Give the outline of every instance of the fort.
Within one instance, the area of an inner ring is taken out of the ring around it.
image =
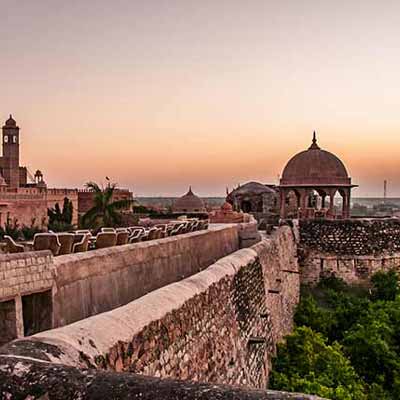
[[[228,203],[211,216],[209,229],[82,253],[54,256],[48,251],[0,255],[0,341],[0,391],[5,399],[32,398],[63,398],[222,399],[316,399],[316,396],[271,391],[267,389],[272,360],[277,346],[293,329],[293,316],[300,297],[300,285],[314,285],[324,276],[335,275],[354,285],[368,285],[372,274],[378,270],[400,269],[400,222],[397,218],[379,219],[349,219],[351,181],[341,161],[331,154],[320,149],[314,137],[311,147],[290,161],[284,171],[276,202],[269,204],[279,208],[281,220],[267,231],[258,230],[258,223],[251,215],[235,211]],[[175,211],[204,212],[203,206],[191,189],[175,207]],[[333,206],[333,198],[338,192],[343,200],[339,214]],[[326,162],[329,168],[311,169],[309,156],[316,162]],[[299,174],[296,178],[292,168],[293,162]]]
[[[39,169],[33,174],[25,167],[20,165],[20,129],[11,115],[2,128],[2,137],[3,155],[0,159],[0,227],[8,223],[16,222],[20,225],[29,227],[33,225],[43,228],[47,226],[47,210],[54,207],[56,203],[62,205],[64,198],[68,198],[73,204],[73,213],[72,224],[77,225],[79,215],[85,213],[93,203],[93,193],[88,191],[68,188],[48,188],[42,173]],[[132,193],[125,189],[117,189],[115,193],[115,200],[126,199],[132,199]]]

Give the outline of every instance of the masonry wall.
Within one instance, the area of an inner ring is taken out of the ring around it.
[[[270,362],[277,341],[290,331],[294,308],[299,296],[299,278],[297,262],[294,257],[296,245],[291,229],[283,226],[273,236],[248,249],[243,249],[221,259],[203,271],[183,280],[161,288],[112,311],[97,315],[67,326],[38,334],[29,339],[15,342],[2,348],[3,353],[37,358],[80,368],[87,367],[110,371],[124,371],[165,378],[185,379],[204,382],[240,385],[252,388],[266,388]]]
[[[0,344],[4,344],[13,339],[24,336],[24,332],[22,312],[22,295],[26,295],[45,291],[52,288],[54,280],[53,271],[52,256],[49,251],[43,251],[39,252],[32,252],[20,254],[0,254]]]
[[[96,314],[116,308],[161,287],[188,277],[207,267],[218,259],[237,250],[241,244],[240,236],[244,228],[246,239],[242,243],[251,243],[250,235],[251,231],[240,225],[212,225],[208,230],[157,240],[53,258],[50,252],[27,252],[19,254],[0,254],[0,312],[4,315],[3,334],[0,342],[5,343],[14,338],[24,336],[24,332],[37,331],[41,326],[41,316],[37,314],[37,320],[30,326],[24,326],[24,311],[22,305],[22,297],[35,293],[42,293],[50,290],[52,297],[48,309],[51,313],[51,327],[59,327]],[[25,325],[30,325],[30,318],[25,318]],[[29,312],[29,306],[25,306],[25,315]],[[31,301],[40,301],[39,297]],[[27,304],[29,299],[25,297]]]
[[[98,250],[90,252],[56,257],[53,262],[57,272],[54,296],[54,327],[62,326],[93,315],[116,308],[159,288],[192,275],[207,267],[220,258],[236,251],[239,247],[239,234],[237,225],[213,226],[208,230],[152,241]]]
[[[379,270],[400,269],[400,219],[372,219],[325,221],[300,221],[300,240],[301,254],[300,258],[302,282],[308,284],[316,284],[321,277],[333,275],[340,277],[350,284],[368,285],[371,276]]]

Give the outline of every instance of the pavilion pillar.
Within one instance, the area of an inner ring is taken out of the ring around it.
[[[280,188],[280,217],[283,219],[287,218],[286,217],[286,191],[284,188]]]
[[[326,194],[323,194],[321,197],[321,208],[324,209],[325,207]]]
[[[303,189],[299,191],[300,193],[300,215],[303,219],[304,218],[306,217],[307,203],[308,199],[308,195],[307,190]]]
[[[342,213],[342,217],[345,218],[349,218],[350,216],[350,191],[349,189],[345,189],[344,191],[343,189],[343,194]]]
[[[330,200],[329,207],[329,215],[333,217],[334,217],[335,213],[334,208],[334,199],[336,191],[337,190],[330,190],[329,195]]]

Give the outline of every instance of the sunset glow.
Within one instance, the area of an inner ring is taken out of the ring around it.
[[[50,187],[80,187],[89,180],[101,181],[106,175],[139,195],[180,195],[186,192],[190,183],[200,196],[225,195],[225,189],[250,180],[276,184],[288,159],[311,144],[312,130],[317,130],[319,146],[338,155],[344,162],[354,182],[360,186],[353,196],[382,196],[383,180],[388,179],[389,196],[400,196],[400,117],[400,101],[399,2],[354,1],[207,1],[178,0],[154,1],[30,1],[4,2],[2,9],[5,16],[0,26],[1,118],[3,123],[11,112],[21,128],[21,162],[32,170],[41,169]]]

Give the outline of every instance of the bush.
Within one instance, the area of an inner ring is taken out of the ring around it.
[[[399,293],[399,281],[397,273],[393,270],[387,272],[380,271],[374,274],[371,279],[372,285],[372,290],[371,299],[376,300],[393,301]]]

